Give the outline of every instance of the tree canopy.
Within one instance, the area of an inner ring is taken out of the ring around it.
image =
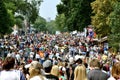
[[[10,33],[12,31],[11,26],[13,26],[13,21],[11,17],[12,15],[11,16],[10,12],[8,12],[5,5],[3,0],[0,0],[0,35],[5,35],[3,34]]]
[[[43,0],[1,0],[0,3],[1,4],[0,7],[1,8],[0,11],[0,19],[1,17],[0,24],[0,34],[4,34],[9,33],[12,31],[11,26],[12,28],[14,23],[15,24],[19,26],[20,27],[22,27],[23,20],[25,19],[29,22],[27,23],[34,23],[37,17],[38,17],[39,11],[39,7],[42,1]]]
[[[65,25],[65,19],[66,19],[64,14],[60,14],[56,16],[56,21],[55,19],[56,26],[58,29],[58,30],[62,32],[63,31],[67,31],[68,30],[66,26]]]
[[[112,13],[111,11],[111,14],[109,16],[108,23],[111,29],[111,34],[109,36],[109,40],[110,46],[114,47],[114,49],[119,50],[120,45],[119,47],[120,43],[120,4],[119,0],[117,1],[113,4],[113,9],[114,9]]]
[[[77,30],[82,31],[84,27],[89,26],[87,25],[91,24],[91,20],[90,16],[92,15],[91,12],[92,12],[90,4],[92,1],[95,1],[93,0],[61,0],[61,3],[57,5],[57,10],[59,15],[58,16],[60,15],[61,16],[60,14],[64,14],[65,16],[65,28],[66,26],[68,30],[71,31]]]
[[[36,20],[33,27],[38,31],[46,31],[47,30],[46,26],[46,22],[47,23],[45,19],[39,16]]]
[[[92,8],[93,10],[93,14],[95,15],[91,16],[92,20],[92,25],[94,26],[95,30],[100,37],[102,37],[107,36],[110,32],[110,28],[108,24],[107,23],[108,17],[113,10],[112,6],[112,2],[115,0],[101,0],[103,1],[99,0],[95,0],[95,1],[91,3]]]

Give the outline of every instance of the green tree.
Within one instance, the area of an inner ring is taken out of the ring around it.
[[[16,10],[17,13],[20,14],[24,16],[24,18],[28,20],[28,22],[30,22],[30,23],[34,23],[34,22],[38,16],[39,13],[38,12],[39,12],[39,8],[38,8],[39,6],[37,6],[38,5],[36,1],[38,1],[38,0],[31,0],[31,1],[27,1],[28,0],[24,1],[24,0],[17,0],[17,2],[15,1],[15,5],[17,5],[17,9]],[[18,3],[18,1],[20,2]],[[40,1],[40,0],[39,0]],[[39,4],[40,4],[40,3]]]
[[[47,31],[46,24],[46,20],[43,18],[39,16],[36,20],[33,27],[38,31]]]
[[[60,14],[58,15],[57,15],[55,20],[56,26],[57,27],[59,31],[68,31],[66,26],[65,25],[65,15],[64,14]]]
[[[14,14],[16,18],[17,17],[18,20],[18,17],[16,16],[21,16],[22,17],[28,21],[30,23],[34,23],[34,22],[38,16],[39,12],[39,7],[41,4],[42,0],[5,0],[6,5],[7,9],[11,10],[13,14],[13,16]],[[24,19],[19,18],[19,20],[21,19],[22,20]],[[16,13],[17,15],[15,15]]]
[[[60,4],[56,6],[58,7],[57,8],[58,14],[60,14],[64,13],[66,19],[65,22],[65,27],[66,25],[69,31],[78,30],[82,31],[84,27],[89,26],[87,25],[91,24],[91,20],[90,16],[92,15],[91,12],[92,12],[90,4],[92,1],[95,1],[93,0],[62,0]]]
[[[118,1],[116,1],[113,5],[113,9],[114,9],[112,13],[110,15],[108,21],[108,23],[111,29],[111,34],[109,36],[109,43],[114,49],[118,51],[119,50],[120,40],[120,2]]]
[[[57,29],[56,24],[54,20],[50,20],[52,21],[47,22],[46,27],[48,32],[54,34]]]
[[[15,19],[15,24],[20,28],[24,27],[23,26],[23,24],[24,16],[23,18],[20,14],[19,16],[16,16]]]
[[[2,27],[0,29],[1,30],[0,33],[3,34],[10,33],[12,30],[13,24],[16,24],[20,27],[22,27],[23,21],[25,19],[27,19],[28,23],[34,23],[37,17],[38,17],[39,11],[39,7],[42,1],[43,0],[1,0],[0,3],[1,4],[0,7],[1,8],[0,11],[0,16],[1,20],[0,20]],[[7,25],[6,23],[7,21]]]
[[[23,2],[23,0],[4,0],[5,3],[5,5],[8,11],[9,11],[9,14],[11,14],[12,17],[12,20],[14,20],[14,24],[16,24],[20,28],[22,27],[22,22],[23,22],[24,18],[23,16],[15,12],[17,11],[17,8],[19,6],[19,4],[21,4]],[[18,4],[15,3],[18,2]],[[16,14],[17,14],[17,15]]]
[[[95,30],[97,33],[99,37],[103,37],[108,35],[109,34],[111,29],[110,28],[108,24],[107,23],[108,17],[113,10],[112,6],[112,2],[115,0],[101,0],[103,1],[99,0],[95,0],[95,1],[91,3],[91,4],[93,11],[94,16],[90,17],[92,18],[92,25],[94,26]]]
[[[13,25],[12,15],[8,13],[12,13],[10,12],[8,12],[6,8],[3,0],[0,0],[0,33],[2,37],[3,35],[11,32],[13,30],[11,28]]]
[[[51,20],[47,22],[43,17],[39,16],[36,20],[33,27],[39,32],[43,31],[41,32],[47,32],[48,31],[50,33],[55,33],[56,30],[58,30],[56,26],[55,20]]]

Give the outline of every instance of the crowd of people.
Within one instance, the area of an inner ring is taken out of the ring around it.
[[[108,48],[107,48],[103,46],[99,45],[93,41],[93,37],[94,33],[89,32],[86,37],[84,32],[78,32],[74,34],[70,33],[63,33],[55,35],[56,34],[46,34],[41,32],[41,33],[22,35],[16,34],[18,35],[10,35],[2,39],[0,39],[0,80],[120,80],[120,55],[118,54],[116,55],[109,52]]]

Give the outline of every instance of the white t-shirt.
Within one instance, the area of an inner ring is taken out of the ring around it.
[[[34,52],[30,52],[30,58],[33,58],[34,54]]]
[[[38,54],[36,54],[35,58],[38,59],[36,58],[40,59],[40,55]]]
[[[0,72],[0,80],[20,80],[20,72],[19,74],[17,70],[13,70],[7,71],[4,70]]]
[[[16,58],[19,62],[21,58],[20,54],[16,54]]]
[[[29,80],[41,80],[43,79],[39,77],[41,76],[35,76]],[[44,77],[43,76],[44,80],[48,80]]]
[[[111,76],[106,80],[117,80],[112,76]]]

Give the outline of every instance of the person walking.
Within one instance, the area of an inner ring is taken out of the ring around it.
[[[58,80],[60,79],[56,76],[52,74],[51,75],[52,64],[51,60],[47,60],[43,62],[43,66],[45,73],[46,74],[44,74],[47,79],[50,80]]]
[[[100,63],[98,59],[92,59],[90,63],[91,70],[89,71],[87,77],[88,75],[88,80],[107,80],[109,77],[107,73],[101,72],[103,71],[99,68],[101,67]]]
[[[14,68],[15,64],[15,58],[11,57],[6,57],[3,63],[2,67],[2,71],[0,73],[0,80],[25,80],[25,77],[23,73],[19,70],[17,70]]]
[[[88,80],[87,77],[86,71],[86,67],[82,64],[80,64],[75,68],[74,75],[74,80]]]
[[[117,62],[113,64],[111,72],[111,77],[107,79],[110,80],[120,80],[120,62]]]
[[[41,69],[42,69],[42,65],[37,61],[33,61],[30,63],[29,72],[30,75],[28,80],[48,80],[44,77],[46,76],[43,76],[41,72],[42,72]]]

